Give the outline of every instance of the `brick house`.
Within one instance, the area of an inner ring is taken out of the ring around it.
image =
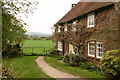
[[[107,50],[116,49],[120,49],[120,3],[99,2],[78,2],[77,4],[73,4],[71,10],[64,16],[54,25],[55,29],[54,36],[54,47],[58,50],[61,55],[63,55],[66,53],[70,53],[74,54],[79,53],[84,54],[89,60],[89,61],[98,63],[100,59],[101,59],[103,55]]]

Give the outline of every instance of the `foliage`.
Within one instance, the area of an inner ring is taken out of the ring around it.
[[[82,55],[84,54],[77,54],[79,53],[76,54],[66,53],[63,60],[67,65],[74,66],[79,66],[79,63],[84,61],[85,59],[86,58]]]
[[[105,52],[101,61],[101,68],[114,76],[119,76],[120,74],[120,50],[109,50],[111,51],[107,51]]]
[[[29,2],[25,0],[18,0],[14,1],[10,0],[3,0],[3,3],[1,0],[0,2],[2,6],[2,20],[3,18],[2,23],[2,45],[3,55],[10,54],[10,53],[14,51],[15,48],[16,49],[18,48],[13,47],[12,48],[14,48],[13,51],[12,50],[12,49],[9,52],[8,48],[11,49],[7,46],[16,46],[17,44],[21,46],[26,37],[24,34],[26,31],[25,29],[26,23],[23,22],[20,17],[21,17],[21,13],[25,14],[26,13],[32,13],[31,9],[32,10],[35,8],[32,8],[32,7],[34,3]],[[16,53],[18,53],[17,51]]]
[[[9,45],[5,48],[7,49],[3,51],[2,56],[9,57],[9,58],[12,57],[17,57],[22,55],[23,53],[21,47],[20,48],[19,44],[15,45]]]
[[[59,54],[59,51],[57,50],[51,50],[50,55],[51,56],[55,56]]]
[[[85,63],[81,62],[80,65],[81,68],[91,71],[101,71],[100,68],[92,63],[89,62]]]
[[[22,42],[25,38],[24,32],[25,34],[26,30],[24,29],[23,28],[23,24],[21,24],[20,20],[16,19],[13,15],[4,13],[4,12],[3,10],[2,16],[3,20],[2,21],[3,24],[1,25],[3,25],[2,30],[2,36],[3,34],[2,39],[2,44],[3,42],[2,46],[3,52],[2,51],[3,55],[3,56],[7,54],[11,54],[12,52],[16,52],[17,53],[20,51],[17,51],[19,50],[14,50],[18,48],[12,47],[9,46],[16,46],[18,43],[19,45],[23,43]]]
[[[46,62],[53,67],[61,71],[72,74],[76,76],[80,76],[80,78],[92,78],[90,79],[96,78],[94,79],[98,78],[96,79],[101,78],[106,78],[106,77],[100,74],[96,74],[96,72],[91,72],[87,70],[82,69],[79,67],[66,66],[65,63],[61,62],[59,59],[59,58],[54,57],[50,57],[46,56],[45,59]]]

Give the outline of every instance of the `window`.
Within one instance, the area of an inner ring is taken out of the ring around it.
[[[64,27],[64,31],[67,31],[67,24],[65,24]]]
[[[76,22],[74,20],[73,24],[72,28],[73,26],[73,31],[76,31]]]
[[[97,58],[102,58],[103,52],[103,44],[100,42],[99,42],[92,41],[88,43],[88,56],[90,56],[95,57],[95,53]],[[96,50],[95,51],[95,49],[96,49]]]
[[[69,53],[75,54],[74,47],[72,44],[69,44]]]
[[[93,13],[88,15],[88,18],[87,21],[88,19],[87,23],[88,23],[87,27],[89,28],[94,27],[94,14]]]
[[[91,42],[89,42],[88,45],[88,54],[89,56],[93,56],[94,58],[95,54],[95,44],[94,46],[95,42],[93,41]]]
[[[58,32],[60,32],[60,30],[61,26],[58,27]]]
[[[98,55],[95,55],[99,58],[102,58],[103,52],[103,44],[99,42],[97,42],[96,47],[96,52],[97,50],[96,54]]]
[[[62,42],[58,41],[58,50],[62,51]]]

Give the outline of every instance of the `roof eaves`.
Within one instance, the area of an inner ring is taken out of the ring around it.
[[[108,7],[110,7],[114,5],[112,2],[111,4],[109,4],[107,5],[96,9],[83,14],[78,16],[77,17],[72,19],[68,21],[57,23],[59,25],[69,22],[70,22],[77,19],[86,15],[93,12],[98,11],[101,9]],[[68,11],[67,15],[69,13]]]

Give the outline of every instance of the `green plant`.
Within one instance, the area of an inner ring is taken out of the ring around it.
[[[91,71],[96,71],[101,72],[101,69],[99,68],[100,67],[94,64],[89,62],[86,63],[82,62],[81,61],[80,66],[81,68]]]
[[[63,60],[67,65],[74,66],[79,66],[79,63],[84,61],[85,59],[85,57],[81,54],[76,53],[78,54],[76,54],[66,53],[63,59]]]
[[[119,76],[120,74],[120,50],[109,50],[111,51],[106,51],[104,54],[102,59],[101,60],[101,68],[114,76]]]
[[[51,66],[59,70],[67,73],[72,74],[76,76],[80,76],[80,78],[91,78],[91,80],[95,79],[96,80],[98,78],[102,79],[100,78],[107,78],[103,75],[99,74],[96,73],[98,72],[91,72],[87,70],[85,70],[79,67],[66,66],[65,63],[59,62],[58,58],[47,56],[45,56],[45,61]]]
[[[58,53],[58,50],[51,50],[49,55],[51,56],[55,56],[58,55],[59,51]]]

